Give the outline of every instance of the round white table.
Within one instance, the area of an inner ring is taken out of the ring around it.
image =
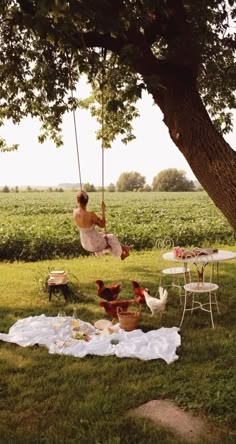
[[[236,252],[225,250],[218,250],[218,252],[207,255],[200,255],[191,257],[183,258],[179,257],[175,257],[173,252],[167,252],[163,254],[163,258],[170,261],[185,263],[206,262],[206,257],[208,262],[218,262],[225,261],[233,259],[236,259]]]
[[[218,250],[218,252],[207,255],[203,254],[201,255],[183,258],[179,257],[175,257],[173,251],[167,252],[162,255],[163,259],[170,261],[182,263],[185,269],[187,269],[187,264],[194,264],[198,269],[198,264],[204,264],[204,268],[209,262],[213,264],[212,272],[212,276],[214,279],[215,271],[215,267],[216,269],[216,276],[218,284],[219,282],[219,263],[225,261],[236,259],[236,252],[225,250]]]
[[[236,252],[225,250],[218,250],[218,252],[207,255],[207,254],[183,258],[179,257],[175,257],[173,251],[164,253],[163,257],[165,260],[182,263],[186,270],[188,264],[194,264],[196,268],[198,274],[198,287],[197,293],[202,292],[198,289],[200,288],[199,283],[204,287],[204,293],[206,293],[206,285],[211,286],[211,291],[209,291],[209,302],[203,303],[193,297],[190,308],[187,308],[187,295],[193,293],[193,290],[189,291],[189,288],[192,288],[195,283],[186,283],[184,287],[185,291],[184,303],[181,321],[179,326],[181,327],[185,316],[185,312],[189,311],[194,312],[192,311],[196,309],[200,309],[209,312],[211,316],[212,327],[214,328],[213,314],[212,309],[212,304],[216,305],[218,313],[220,312],[216,295],[215,289],[219,289],[219,263],[225,261],[236,259]],[[210,275],[210,282],[206,284],[204,277],[205,271],[204,273],[205,266],[210,263],[212,264]],[[214,278],[214,271],[216,265],[216,270],[217,284],[212,283],[212,275]],[[211,297],[211,292],[213,293],[215,298],[214,302],[212,302]]]

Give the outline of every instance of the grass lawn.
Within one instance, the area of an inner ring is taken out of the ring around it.
[[[236,297],[235,262],[231,261],[220,264],[220,303],[221,315],[215,315],[216,329],[212,330],[209,315],[199,311],[187,317],[181,330],[181,345],[178,350],[179,359],[170,365],[161,360],[144,361],[126,358],[89,356],[82,359],[69,356],[49,355],[47,349],[38,346],[24,348],[10,343],[0,342],[0,444],[12,443],[121,444],[184,444],[183,439],[178,437],[171,431],[154,425],[146,419],[131,418],[126,415],[128,410],[154,399],[169,399],[179,406],[197,415],[201,415],[221,431],[220,437],[198,441],[222,444],[232,444],[236,442],[235,391],[236,384],[235,365],[235,311]],[[1,285],[0,312],[0,333],[6,332],[19,319],[42,314],[55,317],[62,310],[71,316],[75,305],[79,318],[91,322],[108,316],[98,304],[95,280],[102,279],[108,284],[123,281],[122,298],[133,298],[130,280],[136,280],[150,289],[152,294],[157,290],[159,278],[159,270],[166,265],[157,251],[132,252],[128,259],[122,262],[108,256],[100,257],[81,257],[77,259],[48,261],[29,263],[0,263]],[[181,311],[176,290],[172,289],[169,293],[167,310],[160,322],[159,316],[151,317],[148,308],[143,308],[139,326],[145,331],[162,327],[179,326]],[[73,293],[67,304],[61,295],[53,296],[51,303],[41,287],[47,277],[48,271],[54,269],[64,269],[70,273]],[[235,247],[219,247],[236,251]]]

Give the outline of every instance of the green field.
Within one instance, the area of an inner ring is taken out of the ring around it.
[[[123,243],[132,244],[137,251],[153,248],[157,238],[167,235],[172,237],[176,245],[205,245],[234,244],[234,234],[232,229],[221,213],[204,192],[184,193],[164,193],[150,192],[136,193],[129,192],[125,193],[105,193],[107,221],[107,231],[116,234]],[[0,260],[13,260],[33,261],[47,259],[77,257],[86,253],[80,245],[79,232],[72,219],[72,211],[75,206],[76,192],[69,191],[60,193],[56,192],[40,192],[0,193]],[[96,212],[100,211],[101,192],[90,193],[90,209]]]

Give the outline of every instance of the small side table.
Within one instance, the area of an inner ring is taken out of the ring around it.
[[[63,294],[65,301],[67,301],[69,293],[68,283],[69,283],[68,281],[62,284],[50,283],[48,283],[48,285],[49,301],[51,301],[52,294],[54,294],[60,292]]]

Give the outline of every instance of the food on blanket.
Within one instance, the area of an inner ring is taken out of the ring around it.
[[[80,327],[78,326],[76,327],[74,327],[72,328],[73,332],[80,331]]]
[[[103,329],[100,333],[100,335],[105,335],[109,334],[118,333],[120,328],[119,324],[114,325],[111,323],[114,326],[108,326]],[[109,320],[108,322],[110,322]]]
[[[90,341],[91,337],[83,333],[79,332],[74,332],[73,334],[73,338],[79,340],[83,340],[87,342]]]
[[[94,323],[95,328],[97,328],[99,330],[104,330],[105,328],[112,327],[113,325],[112,321],[110,321],[106,319],[103,319],[99,320],[95,322]]]
[[[100,334],[100,335],[104,336],[102,335],[109,335],[115,332],[113,330],[111,327],[107,327],[103,329]]]
[[[145,304],[145,299],[144,292],[145,290],[148,294],[149,293],[149,289],[147,288],[141,287],[139,283],[135,281],[131,280],[131,283],[133,288],[133,292],[135,296],[135,301],[139,304]]]
[[[153,297],[148,293],[146,291],[144,292],[145,300],[147,305],[150,309],[152,314],[152,316],[157,313],[160,313],[161,317],[166,307],[167,299],[168,294],[166,289],[163,289],[163,287],[159,287],[159,294],[160,298]]]
[[[117,309],[119,306],[123,311],[127,311],[130,305],[134,304],[134,300],[119,300],[117,301],[102,301],[98,304],[102,307],[103,307],[107,314],[113,317],[114,318],[118,318]]]
[[[117,299],[118,295],[120,292],[122,288],[122,283],[120,282],[116,284],[114,284],[110,286],[105,286],[104,282],[101,280],[96,280],[97,288],[97,292],[98,296],[108,301],[112,301]]]

